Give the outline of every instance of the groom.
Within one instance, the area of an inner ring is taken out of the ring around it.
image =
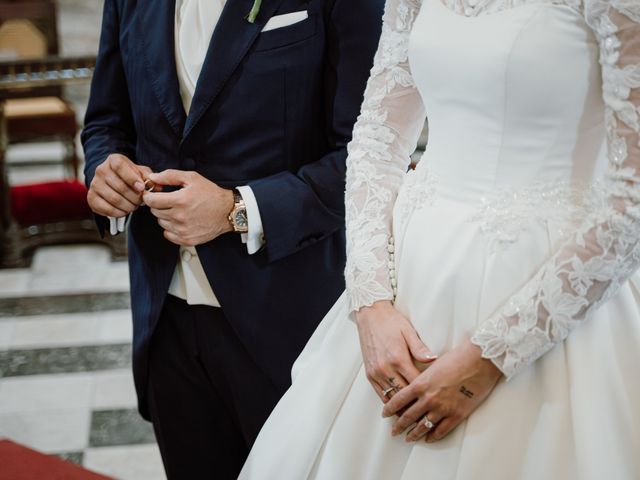
[[[235,478],[266,417],[290,384],[290,367],[321,319],[343,290],[344,244],[344,185],[346,152],[380,33],[383,0],[226,0],[140,0],[105,0],[101,42],[83,136],[89,201],[101,229],[121,230],[129,214],[129,254],[134,331],[133,368],[141,415],[152,421],[169,478]]]

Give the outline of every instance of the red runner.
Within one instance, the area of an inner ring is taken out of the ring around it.
[[[111,480],[110,477],[103,476],[89,471],[71,463],[50,455],[45,455],[7,440],[0,440],[0,480]]]

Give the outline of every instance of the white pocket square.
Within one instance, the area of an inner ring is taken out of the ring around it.
[[[265,32],[289,26],[303,21],[308,18],[308,11],[298,11],[300,12],[295,12],[276,16],[272,17],[265,25],[262,30],[262,32]]]

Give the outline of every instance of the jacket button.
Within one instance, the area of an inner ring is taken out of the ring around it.
[[[184,262],[190,262],[194,256],[192,252],[190,250],[186,249],[185,248],[182,252],[182,258]]]

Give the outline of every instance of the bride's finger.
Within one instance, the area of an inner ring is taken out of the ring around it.
[[[380,388],[380,393],[379,395],[381,399],[385,404],[392,399],[395,394],[407,385],[407,382],[401,377],[397,374],[393,374],[381,379],[377,379],[376,383]]]
[[[394,395],[395,395],[409,384],[403,376],[398,373],[392,376],[391,376],[386,379],[386,383],[388,386],[384,391],[386,399],[384,402],[385,404],[392,399]]]
[[[389,402],[387,402],[383,410],[382,417],[390,417],[395,415],[407,407],[416,400],[417,394],[412,384],[410,384],[397,392]]]
[[[465,418],[453,417],[447,417],[435,426],[431,431],[427,433],[426,438],[426,442],[431,443],[441,440],[454,430]]]
[[[423,364],[429,364],[437,359],[438,355],[433,352],[421,339],[416,330],[410,329],[412,330],[403,331],[403,335],[408,346],[411,356],[417,361]]]
[[[367,378],[373,389],[383,403],[385,403],[389,400],[384,394],[385,390],[389,387],[384,387],[373,377],[367,374]]]
[[[392,429],[392,435],[396,436],[400,434],[417,422],[419,422],[424,416],[427,410],[427,403],[424,399],[420,399],[412,405],[401,414],[399,414],[399,418],[394,422]]]
[[[399,372],[404,382],[405,386],[409,384],[422,373],[410,357],[407,362],[402,364],[403,365],[399,368]]]
[[[409,442],[414,442],[419,440],[432,431],[436,429],[438,424],[444,419],[437,414],[433,412],[429,412],[418,420],[415,427],[407,434],[406,441]]]

